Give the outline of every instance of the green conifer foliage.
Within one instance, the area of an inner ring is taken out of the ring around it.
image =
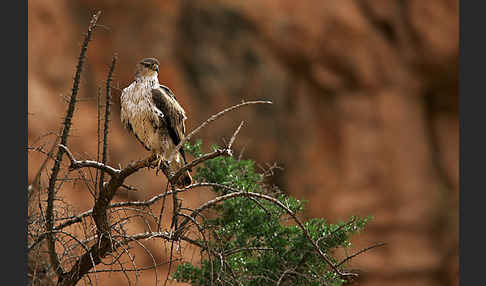
[[[187,262],[180,264],[174,273],[173,278],[180,282],[188,282],[192,285],[337,285],[343,285],[347,279],[335,271],[321,256],[302,229],[289,214],[288,209],[300,218],[305,208],[305,202],[285,194],[276,187],[265,184],[263,174],[256,172],[254,167],[255,162],[251,160],[238,160],[231,156],[213,158],[196,167],[195,176],[196,181],[223,185],[231,188],[214,186],[212,189],[216,196],[226,195],[236,191],[263,194],[271,197],[282,204],[285,208],[273,201],[261,198],[240,196],[227,199],[215,204],[203,219],[199,218],[201,230],[205,235],[198,242],[206,248],[201,262],[193,263]],[[340,270],[341,274],[346,272],[346,263],[341,264],[333,254],[334,250],[341,247],[351,247],[350,236],[362,230],[370,218],[351,217],[348,221],[330,224],[323,218],[314,218],[302,222],[308,234],[327,258]],[[186,143],[185,149],[196,158],[202,156],[201,141],[192,144]]]

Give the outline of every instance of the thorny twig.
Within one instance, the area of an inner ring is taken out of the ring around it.
[[[102,164],[106,164],[108,153],[107,155],[108,137],[110,117],[111,95],[111,84],[115,67],[117,60],[117,54],[114,54],[110,67],[107,78],[106,83],[106,94],[105,113],[104,120],[103,139],[102,162]],[[99,183],[99,189],[101,192],[103,188],[104,178],[104,172],[102,169],[101,171]]]
[[[63,270],[59,261],[55,248],[55,241],[54,234],[52,233],[54,218],[53,210],[55,191],[55,185],[60,168],[61,159],[62,159],[63,150],[59,148],[57,153],[55,162],[51,172],[48,189],[48,194],[46,214],[46,226],[48,233],[48,240],[49,256],[57,275],[60,276],[63,274]],[[90,23],[81,48],[73,84],[72,92],[66,116],[64,121],[60,145],[67,145],[67,141],[72,123],[71,123],[75,108],[77,96],[79,88],[79,84],[88,44],[91,39],[94,28],[101,12],[100,10],[92,16]]]

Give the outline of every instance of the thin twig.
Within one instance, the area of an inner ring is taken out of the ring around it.
[[[171,240],[170,254],[169,259],[169,263],[166,278],[163,285],[166,286],[168,281],[170,277],[170,274],[172,265],[173,253],[174,241],[175,240]],[[172,235],[171,238],[172,239]]]
[[[106,97],[105,110],[103,136],[102,164],[106,164],[107,159],[108,155],[107,153],[108,141],[108,137],[110,117],[111,95],[111,85],[113,74],[117,60],[117,54],[115,53],[112,59],[106,82]],[[103,188],[104,178],[104,172],[105,171],[101,170],[99,185],[99,189],[101,192]]]
[[[87,273],[91,274],[95,273],[114,272],[136,272],[141,271],[154,269],[160,266],[168,264],[170,262],[162,262],[164,263],[159,263],[154,265],[143,267],[139,267],[131,269],[106,269],[94,271],[90,271]],[[179,261],[182,259],[178,259],[174,261]]]
[[[126,184],[122,184],[121,187],[122,187],[128,191],[138,191],[138,189],[132,186]]]
[[[160,231],[162,223],[162,216],[164,212],[165,206],[166,197],[169,191],[168,187],[169,188],[170,183],[169,180],[166,184],[165,193],[164,191],[163,197],[164,199],[161,205],[161,210],[160,208],[159,216],[157,224],[157,231]],[[154,201],[155,203],[155,200]]]
[[[97,150],[96,161],[100,161],[100,157],[101,149],[100,151],[101,139],[101,119],[102,121],[101,114],[101,97],[102,93],[101,90],[101,86],[98,86],[97,101]],[[95,186],[95,192],[98,185],[98,181],[100,177],[100,170],[96,169],[96,178],[94,186]]]
[[[169,156],[168,159],[170,161],[180,149],[189,139],[203,128],[213,121],[214,121],[225,114],[231,111],[247,105],[256,104],[274,104],[270,101],[247,101],[249,102],[244,102],[230,107],[218,113],[213,115],[196,128],[183,138],[179,144],[177,145]]]
[[[256,251],[254,250],[263,251],[269,251],[273,250],[273,248],[265,247],[242,247],[244,248],[240,248],[229,250],[223,253],[226,256],[232,255],[239,252],[248,251]]]
[[[345,263],[347,261],[369,250],[386,245],[386,243],[377,243],[377,244],[370,246],[359,251],[354,254],[347,257],[337,264],[336,267],[338,267]]]
[[[231,149],[232,146],[236,138],[236,137],[240,131],[244,123],[244,121],[241,121],[240,125],[238,127],[231,137],[229,142],[227,146],[228,149]]]

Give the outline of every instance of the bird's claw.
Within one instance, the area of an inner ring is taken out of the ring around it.
[[[163,159],[160,155],[157,156],[158,158],[156,162],[157,166],[156,171],[156,175],[158,175],[159,170],[160,172],[160,167],[162,163]]]

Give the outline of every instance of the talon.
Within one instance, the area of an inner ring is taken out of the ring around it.
[[[163,159],[158,153],[157,158],[158,156],[157,162],[156,175],[158,175],[158,173],[160,170],[160,166],[162,163]]]

